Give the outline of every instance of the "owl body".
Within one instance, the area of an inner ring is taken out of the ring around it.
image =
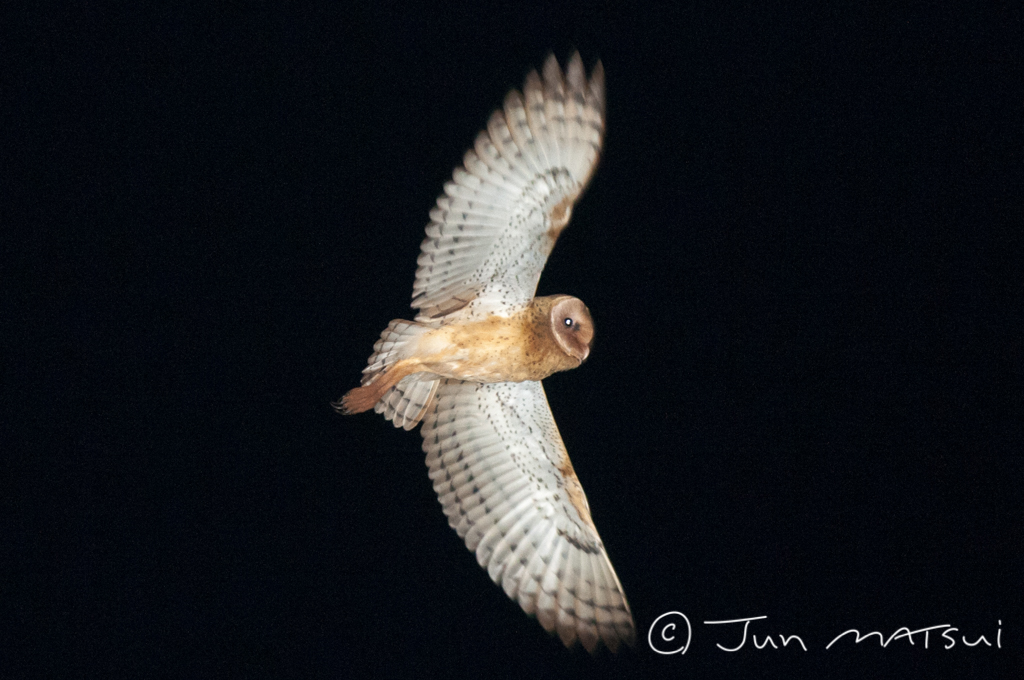
[[[557,342],[549,322],[550,298],[535,298],[528,306],[508,316],[490,315],[481,320],[465,322],[454,321],[424,334],[418,342],[417,352],[425,369],[442,377],[481,382],[520,382],[526,380],[541,380],[554,373],[577,367],[581,361],[563,351]]]
[[[484,383],[538,381],[558,372],[578,367],[589,356],[589,344],[593,334],[589,311],[578,299],[564,295],[535,297],[527,304],[507,315],[491,314],[482,318],[469,306],[428,324],[394,319],[384,331],[366,370],[362,386],[352,390],[341,399],[342,409],[347,414],[363,412],[375,407],[390,389],[409,376],[424,372],[432,376]]]

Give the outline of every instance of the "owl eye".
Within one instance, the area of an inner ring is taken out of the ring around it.
[[[564,319],[564,325],[567,327],[572,327],[573,323],[572,319],[568,317]]]

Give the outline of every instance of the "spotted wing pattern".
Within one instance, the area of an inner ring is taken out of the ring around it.
[[[483,384],[443,379],[421,429],[431,479],[450,523],[495,582],[529,614],[534,614],[546,630],[557,633],[567,646],[578,640],[592,653],[602,641],[614,652],[623,642],[632,645],[635,635],[633,619],[623,591],[590,516],[589,509],[550,410],[541,382]]]
[[[570,218],[572,206],[581,194],[599,161],[604,129],[604,73],[599,62],[588,81],[578,52],[570,59],[564,76],[554,56],[547,58],[542,78],[534,70],[526,79],[522,94],[514,89],[506,97],[503,109],[493,112],[486,130],[482,131],[436,202],[421,248],[411,306],[419,310],[418,321],[436,319],[472,303],[487,312],[502,312],[527,303],[534,295],[542,269],[559,234]]]

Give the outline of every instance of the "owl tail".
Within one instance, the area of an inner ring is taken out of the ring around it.
[[[440,380],[432,374],[420,371],[419,361],[412,355],[416,345],[415,340],[433,327],[404,320],[395,320],[390,323],[374,346],[374,350],[363,373],[362,386],[351,390],[332,406],[344,414],[360,413],[373,408],[396,426],[409,430],[419,423],[433,399]]]

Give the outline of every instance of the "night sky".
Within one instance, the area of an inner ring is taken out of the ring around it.
[[[1023,668],[1024,305],[1022,301],[1022,13],[904,4],[888,6],[770,3],[725,10],[719,3],[497,5],[457,2],[429,11],[386,2],[355,10],[342,3],[283,3],[260,9],[180,3],[102,11],[82,2],[24,13],[8,23],[13,57],[4,70],[4,352],[2,611],[0,673],[5,677],[496,677],[867,677],[1004,677]],[[412,318],[409,302],[419,245],[435,199],[494,108],[552,51],[563,63],[578,48],[588,69],[600,58],[607,80],[607,132],[602,163],[547,264],[538,294],[575,294],[592,311],[598,335],[586,365],[544,381],[554,415],[637,621],[637,647],[615,655],[565,649],[493,584],[446,521],[428,478],[419,433],[396,430],[375,413],[341,417],[329,404],[356,384],[378,333],[394,318]],[[647,644],[652,622],[671,610],[685,613],[694,630],[686,655],[658,655]],[[703,623],[760,616],[750,633],[798,635],[807,648],[719,650],[739,644],[741,627]],[[930,638],[829,642],[845,630],[895,632],[943,625]]]

